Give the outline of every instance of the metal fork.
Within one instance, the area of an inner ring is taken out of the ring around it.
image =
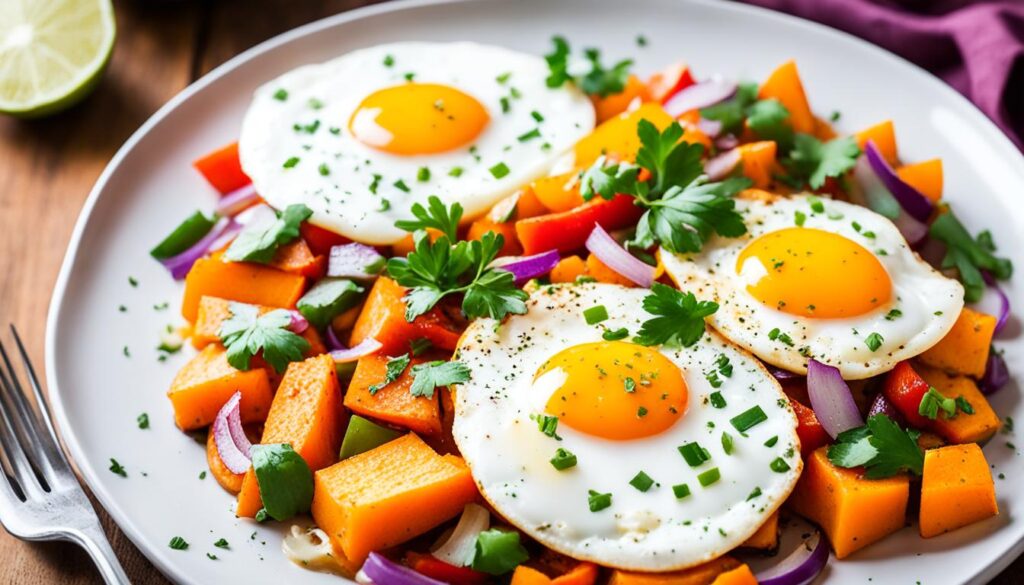
[[[11,534],[28,541],[63,540],[73,542],[84,548],[94,561],[107,584],[130,584],[105,535],[95,511],[78,482],[61,448],[36,374],[16,329],[11,325],[13,337],[38,408],[32,407],[1,340],[0,347],[0,448],[4,457],[0,482],[0,522]]]

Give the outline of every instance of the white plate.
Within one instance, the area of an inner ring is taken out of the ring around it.
[[[76,227],[49,309],[46,363],[53,407],[63,436],[91,489],[133,542],[172,580],[191,583],[268,582],[336,583],[338,578],[302,571],[281,556],[277,530],[233,518],[234,500],[210,478],[197,479],[206,466],[203,447],[175,428],[165,391],[188,352],[158,364],[155,348],[163,326],[177,322],[181,289],[146,251],[194,208],[211,209],[215,195],[189,164],[197,156],[236,138],[250,94],[260,84],[298,65],[322,61],[359,47],[401,40],[474,40],[540,54],[547,51],[552,34],[564,34],[577,46],[600,46],[610,58],[633,57],[644,74],[683,58],[700,74],[762,79],[779,62],[796,57],[812,103],[820,114],[842,111],[841,131],[853,131],[891,116],[896,122],[901,154],[910,162],[940,156],[946,165],[946,194],[971,231],[992,228],[1003,253],[1012,253],[1018,267],[1024,269],[1020,196],[1024,191],[1024,161],[1008,140],[969,102],[927,73],[877,48],[827,28],[755,8],[704,0],[528,0],[516,1],[480,0],[461,2],[398,2],[346,13],[289,32],[240,55],[185,90],[150,119],[120,150],[96,184]],[[939,538],[920,540],[913,527],[828,568],[828,581],[856,583],[934,583],[983,582],[1021,552],[1024,522],[1012,520],[1024,510],[1024,467],[1000,435],[986,449],[997,479],[1001,516]],[[1024,418],[1015,383],[994,398],[996,411]],[[1024,350],[1016,321],[1001,343],[1011,364],[1019,363]],[[179,534],[192,544],[187,551],[170,550],[168,541]],[[129,471],[127,480],[107,471],[112,456]],[[149,414],[152,428],[141,431],[134,422],[141,411]],[[222,536],[231,542],[231,550],[215,549],[211,544]],[[635,46],[638,33],[650,40],[646,49]],[[171,309],[157,312],[152,305],[169,301]],[[1012,294],[1022,286],[1019,275],[1008,288]],[[129,286],[129,275],[138,279],[138,287]]]

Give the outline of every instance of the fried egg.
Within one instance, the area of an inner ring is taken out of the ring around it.
[[[257,89],[242,125],[238,152],[244,170],[252,179],[258,193],[276,209],[302,202],[314,211],[311,222],[361,242],[376,245],[393,244],[407,235],[393,224],[398,220],[411,218],[410,207],[436,194],[447,204],[461,203],[468,219],[482,214],[501,198],[548,171],[554,160],[594,128],[594,108],[586,96],[569,84],[556,88],[546,87],[547,65],[542,58],[501,48],[470,43],[403,43],[381,45],[352,52],[322,64],[299,67]]]
[[[457,388],[453,434],[481,492],[503,518],[546,546],[569,556],[613,567],[644,571],[665,571],[692,566],[719,556],[743,543],[774,512],[792,490],[802,468],[795,417],[778,383],[756,359],[710,330],[691,348],[647,347],[629,341],[649,316],[641,307],[646,290],[596,283],[546,286],[530,295],[527,314],[514,316],[501,323],[486,318],[475,321],[465,333],[456,358],[471,367],[472,379]],[[596,312],[608,317],[597,323]]]
[[[846,379],[864,379],[889,370],[898,362],[920,354],[943,338],[953,325],[963,306],[963,285],[937,272],[913,251],[890,220],[866,208],[843,202],[802,195],[789,198],[767,196],[754,199],[737,199],[737,210],[743,215],[748,234],[739,238],[711,237],[700,253],[677,255],[659,252],[666,271],[681,289],[721,305],[708,320],[722,335],[769,363],[792,372],[805,373],[809,358],[837,367]]]

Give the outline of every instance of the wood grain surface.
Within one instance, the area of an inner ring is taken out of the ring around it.
[[[42,371],[45,318],[50,296],[76,217],[96,178],[119,147],[160,106],[194,80],[241,51],[286,30],[332,14],[374,2],[370,0],[197,0],[190,2],[167,0],[115,0],[119,36],[110,66],[95,94],[69,111],[45,120],[21,121],[0,117],[0,322],[11,321],[18,326],[36,363]],[[71,584],[97,583],[100,579],[87,556],[73,545],[58,543],[23,543],[0,530],[0,584]],[[108,536],[134,584],[168,583],[101,510]],[[993,583],[1004,585],[1024,582],[1024,563],[1020,559]]]

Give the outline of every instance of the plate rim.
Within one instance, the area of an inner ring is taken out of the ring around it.
[[[99,480],[97,470],[87,457],[68,418],[60,389],[56,353],[58,329],[74,264],[81,252],[81,241],[96,206],[109,181],[127,156],[150,131],[180,105],[244,63],[298,39],[323,30],[389,13],[430,6],[495,2],[501,0],[392,0],[385,2],[351,9],[313,21],[281,33],[244,50],[185,87],[159,108],[127,139],[108,162],[92,187],[75,221],[50,299],[46,319],[44,350],[47,405],[56,420],[56,430],[72,463],[106,512],[142,555],[166,577],[177,583],[189,583],[189,577],[158,547],[151,547],[147,538]],[[1024,166],[1024,153],[971,101],[935,75],[903,57],[866,40],[827,25],[755,5],[717,0],[684,0],[684,2],[726,12],[756,14],[760,17],[803,29],[813,34],[829,36],[875,54],[879,58],[897,62],[937,92],[959,103],[988,143],[1009,159]],[[968,580],[972,583],[987,582],[1024,553],[1024,535],[988,564],[978,569]]]

